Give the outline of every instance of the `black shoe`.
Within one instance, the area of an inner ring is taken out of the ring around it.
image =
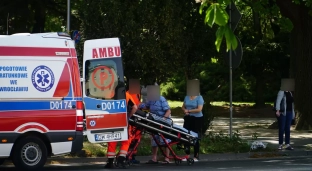
[[[119,156],[117,159],[117,164],[118,168],[126,168],[126,158],[122,156]]]
[[[114,158],[109,158],[106,165],[105,164],[104,168],[110,168],[110,169],[114,168]]]
[[[295,149],[288,144],[285,149],[288,150],[292,150]]]

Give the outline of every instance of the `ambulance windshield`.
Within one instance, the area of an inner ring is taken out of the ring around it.
[[[86,61],[85,66],[85,80],[86,78],[85,87],[86,87],[85,94],[90,97],[107,100],[112,100],[125,99],[125,88],[123,71],[122,62],[121,58],[109,58],[107,59],[94,59]]]

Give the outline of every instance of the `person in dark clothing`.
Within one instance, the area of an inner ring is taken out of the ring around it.
[[[278,149],[281,150],[283,149],[283,145],[284,135],[285,133],[285,142],[286,146],[285,149],[289,150],[293,150],[293,149],[290,144],[290,129],[292,121],[293,120],[295,116],[294,107],[294,99],[292,93],[289,91],[279,91],[277,96],[276,103],[277,104],[282,104],[280,105],[276,105],[276,116],[278,117],[279,133],[279,145]]]

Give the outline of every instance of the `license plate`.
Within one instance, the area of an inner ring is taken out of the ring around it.
[[[121,133],[111,133],[107,134],[95,134],[95,141],[101,141],[116,140],[120,140],[121,138]]]

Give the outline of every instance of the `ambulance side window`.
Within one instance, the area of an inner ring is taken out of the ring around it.
[[[90,97],[100,99],[113,100],[122,99],[126,98],[124,92],[122,94],[122,90],[124,90],[124,83],[123,70],[121,58],[110,58],[108,59],[94,59],[86,61],[85,66],[85,80],[86,80],[85,84],[86,90],[85,94]]]

